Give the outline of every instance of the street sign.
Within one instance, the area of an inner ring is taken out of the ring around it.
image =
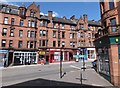
[[[77,58],[86,57],[86,55],[73,55],[74,58]]]

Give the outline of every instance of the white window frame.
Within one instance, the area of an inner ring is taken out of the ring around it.
[[[31,34],[30,35],[30,30],[28,30],[27,33],[27,37],[30,38]]]
[[[8,17],[4,17],[4,24],[8,24]]]
[[[71,32],[70,34],[70,39],[74,38],[73,37],[73,34]]]

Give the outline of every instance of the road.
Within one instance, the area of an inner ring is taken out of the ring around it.
[[[55,64],[45,65],[33,65],[25,66],[11,67],[3,69],[2,70],[2,86],[8,86],[17,84],[26,82],[32,80],[40,79],[45,80],[50,80],[62,82],[75,83],[81,84],[80,83],[80,75],[81,71],[83,74],[83,78],[87,79],[87,81],[84,81],[83,84],[91,85],[104,86],[112,86],[112,84],[111,84],[99,75],[91,68],[91,64],[90,62],[86,62],[86,66],[87,70],[84,72],[82,72],[79,68],[83,67],[82,66],[82,62],[73,62],[69,63],[64,63],[63,66],[63,70],[61,71],[66,72],[66,74],[61,80],[59,74],[60,70],[59,72],[60,67],[59,63]],[[36,84],[32,84],[30,85],[34,85]],[[41,85],[44,84],[43,82]],[[50,85],[52,85],[51,83]],[[38,80],[37,81],[38,83]],[[26,84],[27,86],[27,83]],[[39,84],[40,86],[40,83]],[[99,84],[100,83],[102,84]]]

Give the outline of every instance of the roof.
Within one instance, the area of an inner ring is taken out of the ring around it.
[[[0,3],[0,10],[7,13],[6,9],[9,9],[9,13],[14,14],[16,14],[17,15],[19,11],[19,6],[12,5],[4,4]],[[56,22],[66,24],[77,25],[77,23],[79,19],[72,20],[68,19],[61,18],[57,17],[53,17],[53,20],[52,18],[53,22]],[[100,22],[98,21],[88,20],[88,25],[93,26],[101,26]],[[46,20],[49,21],[49,20],[48,16],[42,15],[44,16],[40,16],[41,21],[42,20]],[[33,3],[30,5],[34,4],[36,3]],[[24,6],[24,4],[21,5]]]
[[[76,25],[76,23],[75,22],[70,20],[71,19],[66,19],[55,17],[53,17],[53,22],[57,22],[67,24]]]
[[[100,22],[98,21],[88,20],[88,25],[93,26],[101,26]]]
[[[49,16],[41,15],[40,18],[42,20],[49,20],[48,17]]]
[[[18,6],[5,4],[0,3],[0,10],[7,13],[6,9],[10,10],[9,11],[9,13],[14,14],[18,14],[18,9],[19,7]]]

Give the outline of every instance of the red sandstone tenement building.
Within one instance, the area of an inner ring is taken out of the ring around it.
[[[101,23],[103,28],[98,30],[98,34],[97,32],[95,36],[96,37],[95,41],[94,41],[97,53],[98,63],[98,72],[99,72],[107,79],[115,85],[119,85],[120,87],[120,1],[118,2],[115,0],[111,1],[113,2],[108,2],[108,0],[105,1],[107,2],[100,2],[101,16]]]
[[[93,42],[95,38],[95,34],[98,29],[101,29],[100,22],[99,22],[92,20],[93,21],[88,20],[87,15],[80,16],[80,18],[76,20],[75,16],[73,16],[69,19],[68,19],[64,16],[63,18],[55,17],[52,16],[53,12],[52,11],[48,11],[48,16],[42,15],[40,15],[40,8],[39,4],[38,6],[34,3],[33,2],[30,6],[26,7],[23,5],[18,7],[18,6],[9,5],[5,4],[0,4],[0,17],[1,15],[0,24],[0,57],[5,62],[6,60],[7,65],[12,65],[33,64],[39,64],[43,62],[50,63],[60,61],[61,52],[63,61],[71,61],[76,59],[74,58],[83,58],[87,60],[92,60],[96,59],[95,48],[93,44]],[[79,55],[84,55],[84,57],[79,57]]]

